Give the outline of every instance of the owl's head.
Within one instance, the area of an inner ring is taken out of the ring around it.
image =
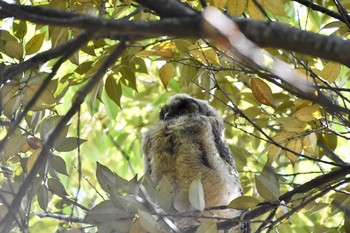
[[[220,117],[218,113],[205,101],[197,99],[194,98],[186,94],[176,94],[169,99],[168,103],[161,108],[160,116],[160,120],[168,120],[182,116],[187,115],[202,115],[207,116]]]

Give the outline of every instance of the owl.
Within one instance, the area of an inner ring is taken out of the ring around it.
[[[156,187],[164,175],[168,180],[176,195],[182,191],[188,191],[192,181],[200,175],[204,193],[205,207],[211,207],[227,205],[234,199],[242,195],[242,190],[239,178],[231,152],[224,137],[224,123],[219,113],[205,101],[193,98],[186,94],[178,94],[171,97],[166,105],[161,108],[159,121],[145,136],[143,143],[143,148],[145,159],[145,167],[153,185]],[[203,215],[230,218],[242,215],[240,210],[225,209],[227,210],[208,211]],[[242,232],[238,230],[233,232]]]

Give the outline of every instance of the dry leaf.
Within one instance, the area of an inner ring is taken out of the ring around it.
[[[251,85],[251,89],[254,96],[260,103],[270,106],[274,107],[274,103],[273,94],[269,86],[262,80],[258,78],[252,78],[250,83]]]
[[[167,89],[167,86],[170,80],[173,78],[174,74],[174,66],[170,63],[165,63],[159,70],[159,76],[165,88]]]

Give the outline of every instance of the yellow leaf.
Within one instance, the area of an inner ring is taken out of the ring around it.
[[[321,78],[325,79],[330,84],[334,82],[339,75],[341,70],[341,66],[339,63],[333,62],[328,62],[324,67],[322,71],[320,73]]]
[[[228,208],[239,209],[248,209],[256,206],[260,201],[254,197],[250,196],[241,196],[233,200],[229,203]]]
[[[319,106],[317,105],[313,105],[309,106],[306,106],[301,108],[292,115],[301,121],[308,122],[314,120],[323,118],[322,117],[322,113]]]
[[[293,104],[295,104],[293,105],[297,108],[299,107],[312,105],[312,101],[301,99],[296,99]]]
[[[260,103],[270,106],[274,107],[274,103],[273,94],[269,86],[262,80],[258,78],[252,78],[250,83],[251,85],[251,89],[254,96]]]
[[[247,7],[247,0],[228,0],[227,7],[229,14],[235,16],[241,16],[246,9]]]
[[[227,0],[211,0],[212,6],[213,6],[219,9],[223,8],[226,4]]]
[[[313,131],[312,133],[304,137],[302,141],[303,146],[303,150],[310,153],[310,154],[314,154],[316,152],[317,142],[317,137],[315,133]]]
[[[266,6],[266,7],[269,11],[275,15],[284,17],[288,17],[288,16],[285,12],[283,2],[282,0],[272,0],[274,1],[269,0],[265,0],[264,2],[264,6]]]
[[[174,74],[174,68],[172,64],[170,63],[165,63],[159,70],[159,76],[165,88],[167,88],[167,86],[170,80],[173,78]]]
[[[18,43],[17,41],[11,40],[6,42],[5,47],[6,55],[10,56],[8,57],[16,58],[18,60],[22,59],[23,55],[23,48],[22,44]]]
[[[163,50],[167,49],[172,50],[176,49],[176,43],[172,41],[165,41],[160,43],[159,43],[155,45],[152,49],[157,50]]]
[[[39,50],[42,46],[45,36],[46,33],[44,32],[33,36],[27,43],[25,46],[26,55],[34,54],[35,53],[39,51]]]
[[[295,140],[291,140],[287,143],[286,147],[291,150],[296,152],[297,153],[301,153],[302,149],[302,146],[301,139],[297,139]],[[293,165],[294,165],[296,160],[297,160],[298,156],[292,152],[286,151],[286,155]]]
[[[260,20],[264,20],[265,18],[265,16],[264,15],[256,5],[253,0],[248,0],[247,7],[248,12],[251,18]],[[261,1],[260,2],[261,4]]]
[[[189,53],[197,60],[203,63],[208,65],[211,64],[219,64],[219,61],[218,56],[213,48],[209,47],[202,47],[197,44],[190,46],[188,48]]]

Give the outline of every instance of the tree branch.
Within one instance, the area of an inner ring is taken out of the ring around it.
[[[184,8],[188,6],[182,4],[178,4],[177,8],[172,10],[177,12],[181,7],[181,11],[175,14],[186,15],[179,17],[165,18],[158,21],[131,21],[106,19],[51,9],[45,9],[38,7],[34,7],[17,5],[0,2],[0,12],[22,20],[27,20],[35,23],[60,26],[82,28],[88,30],[94,30],[99,29],[109,38],[114,38],[122,36],[132,36],[140,39],[145,38],[152,38],[162,36],[191,37],[207,37],[202,27],[203,20],[199,14],[194,14],[192,9],[185,14]],[[294,28],[275,22],[264,22],[247,19],[234,19],[239,26],[243,34],[252,41],[261,47],[265,47],[280,48],[327,59],[339,62],[350,67],[350,42],[333,36],[326,36]],[[153,7],[155,11],[159,11],[161,15],[169,12],[170,9],[163,10],[156,7],[160,5],[158,1],[152,0],[138,1],[149,7]],[[169,8],[177,5],[172,0]]]

